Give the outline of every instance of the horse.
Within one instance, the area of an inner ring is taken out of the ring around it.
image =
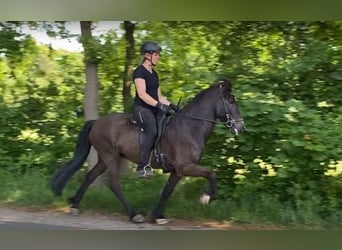
[[[201,166],[200,161],[207,141],[213,130],[215,124],[220,123],[225,125],[234,136],[244,130],[244,122],[241,116],[237,101],[233,94],[231,81],[227,77],[218,80],[198,94],[176,113],[170,116],[160,140],[160,149],[164,156],[165,163],[163,168],[153,154],[151,155],[151,167],[157,169],[163,169],[163,173],[170,174],[157,203],[150,215],[151,223],[164,224],[169,221],[164,215],[165,205],[180,179],[186,176],[206,178],[209,182],[209,189],[201,194],[200,200],[203,204],[207,204],[217,199],[217,177],[215,172],[208,167]],[[95,147],[98,157],[98,161],[92,169],[87,173],[83,182],[74,195],[67,199],[73,212],[78,212],[81,200],[90,184],[100,175],[107,170],[109,177],[109,187],[120,202],[132,222],[139,223],[145,221],[145,217],[136,212],[126,199],[121,189],[119,179],[119,166],[123,159],[136,163],[139,161],[139,128],[136,124],[132,123],[131,114],[125,113],[113,113],[100,117],[99,119],[86,121],[78,136],[74,156],[52,176],[49,185],[55,195],[61,195],[62,191],[71,177],[82,167],[89,153],[91,146]]]

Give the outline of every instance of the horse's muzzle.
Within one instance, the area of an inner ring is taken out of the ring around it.
[[[230,128],[231,133],[235,135],[237,135],[245,129],[244,121],[241,119],[242,120],[238,120],[232,121]]]

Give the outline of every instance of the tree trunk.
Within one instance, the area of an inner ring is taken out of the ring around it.
[[[132,110],[132,100],[131,89],[132,81],[133,65],[133,61],[135,53],[134,29],[136,24],[129,21],[124,21],[125,34],[125,38],[127,42],[126,49],[126,57],[125,70],[123,80],[123,91],[124,111],[127,112],[131,112]]]
[[[91,28],[91,21],[81,21],[81,33],[82,39],[81,39],[84,49],[85,60],[84,58],[85,66],[85,74],[86,78],[84,98],[84,105],[85,119],[88,120],[99,119],[98,105],[97,107],[98,101],[98,85],[99,87],[97,72],[97,64],[95,59],[90,57],[94,56],[89,52],[95,50],[89,47],[90,42],[88,42],[92,39]]]
[[[90,41],[93,39],[91,29],[92,21],[80,21],[81,29],[81,40],[83,45],[84,51],[85,74],[86,78],[84,97],[84,108],[85,120],[94,120],[99,118],[98,104],[99,94],[98,87],[99,89],[99,84],[97,71],[98,63],[94,54],[95,48],[91,47],[92,42]],[[87,159],[89,171],[97,162],[98,160],[96,151],[92,146]],[[98,186],[103,184],[104,180],[102,176],[99,176],[92,185]]]

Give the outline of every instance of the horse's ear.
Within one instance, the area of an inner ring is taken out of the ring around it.
[[[223,92],[231,92],[232,88],[231,82],[230,79],[224,78],[222,78],[218,80],[218,84],[219,88],[222,88]]]

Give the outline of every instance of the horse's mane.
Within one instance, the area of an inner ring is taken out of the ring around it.
[[[189,99],[187,103],[181,108],[180,113],[181,116],[188,116],[190,117],[194,115],[199,116],[193,113],[196,112],[197,114],[198,109],[196,110],[197,107],[202,107],[202,108],[199,108],[204,111],[203,109],[204,108],[208,108],[210,103],[208,101],[212,100],[212,102],[216,102],[218,94],[219,87],[218,87],[222,82],[218,81],[211,85],[207,88],[202,90],[191,99]],[[174,116],[172,116],[168,123],[169,125],[174,126],[177,119],[173,119],[178,117],[176,113]],[[225,83],[229,83],[231,82],[225,80],[224,79]],[[203,107],[203,104],[207,104],[205,105],[207,106]],[[208,96],[212,95],[212,97]],[[185,118],[181,118],[179,119],[183,119]]]
[[[185,109],[186,109],[199,102],[207,95],[212,92],[216,90],[217,90],[218,86],[222,84],[222,86],[225,86],[226,90],[230,92],[231,90],[231,85],[230,80],[229,80],[225,78],[221,78],[214,83],[212,85],[205,89],[203,89],[191,99],[187,101],[185,105],[183,106],[182,110]]]
[[[183,107],[183,109],[188,107],[191,106],[199,101],[204,97],[210,92],[217,87],[217,84],[213,84],[215,85],[211,85],[209,88],[203,89],[198,93],[191,99],[189,99]]]
[[[219,87],[222,87],[221,92],[222,90],[222,93],[231,91],[231,85],[230,80],[223,78],[210,85],[207,89],[203,89],[185,104],[181,109],[180,114],[183,115],[190,116],[194,115],[192,113],[193,107],[198,107],[200,104],[203,108],[202,101],[206,101],[207,104],[210,99],[214,102],[218,101],[217,100],[218,92],[219,91]],[[170,120],[169,121],[169,125],[175,124],[174,123],[176,119],[172,119],[177,117],[177,113],[176,115],[172,116]],[[210,98],[207,97],[213,93],[217,93]]]

